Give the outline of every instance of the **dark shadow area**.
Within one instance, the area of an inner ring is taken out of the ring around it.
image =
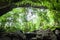
[[[44,31],[45,30],[41,30],[34,32],[28,32],[30,33],[26,32],[28,33],[22,33],[24,32],[17,30],[19,31],[8,33],[3,32],[0,36],[0,40],[60,40],[60,34],[57,34],[57,35],[52,32],[53,31],[48,30]]]

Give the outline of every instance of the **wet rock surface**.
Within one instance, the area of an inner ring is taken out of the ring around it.
[[[18,31],[10,33],[1,33],[0,36],[0,40],[60,40],[59,37],[60,39],[60,35],[59,34],[55,34],[50,30],[49,29],[45,30],[39,29],[41,30],[39,30],[32,32],[22,33],[24,32]]]

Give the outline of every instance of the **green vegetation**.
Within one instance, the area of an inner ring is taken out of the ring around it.
[[[48,9],[41,9],[29,7],[28,8],[18,7],[20,8],[15,8],[11,11],[0,17],[0,27],[4,27],[5,30],[9,32],[12,32],[12,29],[14,31],[18,30],[22,30],[24,32],[31,32],[35,30],[39,30],[40,28],[44,29],[48,29],[48,28],[52,30],[54,30],[55,29],[57,25],[55,23],[55,13],[56,15],[55,11],[52,11]]]
[[[4,4],[2,3],[6,4],[4,3],[13,4],[14,4],[18,6],[22,6],[23,5],[24,6],[28,4],[28,5],[33,6],[44,6],[50,8],[48,9],[60,10],[60,0],[33,0],[35,1],[31,0],[0,0],[0,4]],[[17,2],[16,3],[16,1],[17,1]]]
[[[5,4],[7,1],[7,3],[16,5],[16,6],[20,8],[15,8],[9,12],[8,12],[4,15],[0,17],[0,27],[2,28],[3,26],[3,30],[4,29],[8,32],[12,32],[18,30],[22,30],[24,32],[31,32],[35,30],[39,30],[40,28],[44,29],[48,29],[48,28],[52,30],[55,30],[55,28],[60,28],[60,11],[59,13],[60,9],[60,0],[56,1],[58,0],[33,0],[35,1],[31,0],[22,0],[18,2],[14,2],[13,0],[4,0],[6,1],[2,0],[0,2],[2,5],[5,1]],[[32,6],[40,7],[41,6],[47,7],[48,9],[32,8]],[[31,7],[25,8],[26,7],[23,8],[18,6],[27,6],[27,5]],[[30,11],[29,12],[29,10],[30,10]],[[31,11],[32,11],[32,12],[31,13]],[[29,14],[30,13],[32,14]],[[28,17],[29,16],[31,17]],[[33,17],[35,18],[32,18]],[[31,19],[28,19],[29,18]]]

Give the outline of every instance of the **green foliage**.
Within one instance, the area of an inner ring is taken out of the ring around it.
[[[23,5],[24,6],[28,4],[30,6],[44,6],[50,9],[56,10],[60,10],[60,1],[58,0],[22,0],[21,2],[17,2],[16,5],[18,6],[22,6]]]
[[[44,29],[48,29],[55,30],[56,27],[57,29],[58,24],[57,26],[55,21],[58,21],[54,19],[58,18],[54,16],[58,16],[56,15],[56,11],[47,9],[41,9],[29,7],[28,8],[24,7],[26,8],[20,7],[19,8],[15,8],[11,11],[0,17],[0,21],[1,25],[0,23],[1,26],[0,27],[4,27],[2,28],[6,30],[6,32],[13,32],[17,30],[22,30],[24,32],[31,32],[35,30],[39,30],[40,28]],[[60,18],[57,19],[60,20]]]
[[[60,10],[60,0],[18,0],[20,1],[16,0],[0,0],[0,3],[1,5],[7,3],[8,4],[10,4],[8,3],[13,4],[13,3],[18,6],[22,6],[23,5],[24,6],[28,4],[28,5],[33,6],[45,6],[50,9],[59,10]],[[19,1],[15,3],[16,2],[13,1]]]
[[[17,30],[22,30],[23,32],[28,32],[28,31],[31,32],[32,31],[40,29],[41,27],[42,29],[48,29],[48,28],[52,30],[55,30],[55,28],[60,28],[60,12],[59,11],[60,11],[60,0],[34,0],[34,1],[33,0],[21,0],[21,1],[14,3],[14,0],[0,0],[0,3],[1,5],[0,6],[2,6],[2,5],[13,4],[18,6],[25,6],[25,5],[27,6],[28,5],[28,6],[44,6],[47,7],[48,9],[43,9],[42,10],[37,8],[15,8],[12,10],[11,11],[0,17],[0,31],[1,29],[6,30],[7,32],[12,32]],[[32,19],[32,20],[27,20],[28,17],[27,17],[27,14],[29,14],[29,10],[31,9],[31,10],[33,10],[32,14],[34,14],[31,16],[32,17],[33,15],[38,17],[35,17],[35,19]],[[43,10],[43,11],[42,11]]]

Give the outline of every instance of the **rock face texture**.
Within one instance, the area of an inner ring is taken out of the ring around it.
[[[39,29],[41,30],[37,30],[32,33],[26,33],[26,36],[28,40],[57,40],[57,38],[55,34],[49,29],[45,30]],[[29,35],[28,36],[28,34],[29,34]],[[33,36],[34,35],[36,36]]]
[[[20,31],[15,31],[17,32],[9,33],[4,33],[0,36],[0,40],[25,40],[26,36]]]
[[[56,29],[55,32],[56,37],[57,35],[57,40],[60,40],[60,29]]]
[[[51,31],[50,29],[44,30],[40,29],[40,30],[35,31],[31,33],[32,32],[26,33],[24,33],[20,31],[18,31],[11,33],[1,33],[0,38],[0,40],[60,40],[56,38],[60,37],[58,36]]]
[[[56,35],[50,30],[49,29],[45,30],[41,30],[37,31],[37,37],[36,35],[37,39],[46,40],[57,40],[57,39]]]

